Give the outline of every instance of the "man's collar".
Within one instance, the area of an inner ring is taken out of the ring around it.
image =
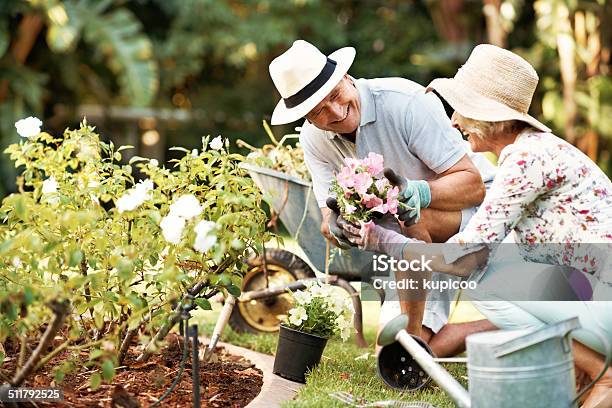
[[[356,86],[358,90],[360,99],[360,127],[372,122],[376,121],[376,115],[375,104],[373,96],[365,78],[359,80],[354,80]]]
[[[363,79],[358,80],[352,77],[351,77],[358,91],[360,100],[360,122],[359,127],[363,126],[366,124],[376,121],[376,114],[374,98],[368,85],[367,80]],[[329,138],[330,139],[334,139],[338,134],[334,132],[328,131],[326,132]]]

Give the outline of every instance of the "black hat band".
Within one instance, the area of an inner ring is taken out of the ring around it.
[[[337,62],[328,58],[327,57],[327,62],[319,74],[308,84],[294,95],[284,99],[285,106],[290,109],[302,103],[313,95],[327,82],[334,72],[337,64]]]

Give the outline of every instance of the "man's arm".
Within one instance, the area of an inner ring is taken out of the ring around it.
[[[404,137],[410,151],[414,154],[430,169],[438,175],[432,179],[427,180],[430,192],[430,201],[427,206],[435,209],[447,211],[455,211],[475,206],[481,203],[484,197],[485,189],[479,170],[468,156],[468,150],[458,131],[453,128],[440,100],[432,93],[418,94],[404,106]]]
[[[478,170],[470,159],[466,153],[457,163],[441,174],[439,178],[428,182],[431,190],[431,202],[428,208],[450,211],[473,207],[481,204],[485,196],[486,190]]]
[[[319,135],[315,133],[320,131],[305,123],[300,134],[300,145],[303,147],[305,163],[311,175],[313,192],[321,211],[322,219],[320,227],[320,233],[335,246],[340,247],[340,245],[331,232],[329,226],[330,218],[335,214],[326,206],[326,201],[329,196],[329,191],[333,174],[333,167],[331,163],[327,162],[313,143],[314,138]]]
[[[329,240],[336,246],[338,246],[338,244],[331,233],[329,227],[329,217],[331,216],[332,212],[329,208],[321,208],[322,220],[321,227],[320,225],[320,230],[322,235]]]

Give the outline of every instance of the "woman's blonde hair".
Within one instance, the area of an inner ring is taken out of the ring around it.
[[[474,135],[481,139],[490,138],[502,134],[517,134],[526,129],[533,128],[531,125],[525,122],[517,120],[510,120],[493,122],[470,119],[463,116],[456,112],[454,114],[462,118],[463,127],[466,132]]]

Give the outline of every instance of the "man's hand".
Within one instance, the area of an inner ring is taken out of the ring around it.
[[[420,218],[420,210],[429,206],[431,202],[431,192],[429,184],[424,180],[409,180],[396,174],[391,168],[385,168],[383,174],[393,186],[397,186],[400,191],[398,198],[399,202],[410,208],[402,208],[402,204],[398,208],[398,218],[408,226],[417,223]]]
[[[335,198],[329,197],[326,201],[326,205],[331,211],[328,217],[328,228],[329,232],[333,238],[336,242],[338,247],[342,249],[350,249],[351,246],[357,246],[348,241],[348,240],[344,234],[343,226],[349,223],[340,215],[339,207]]]

